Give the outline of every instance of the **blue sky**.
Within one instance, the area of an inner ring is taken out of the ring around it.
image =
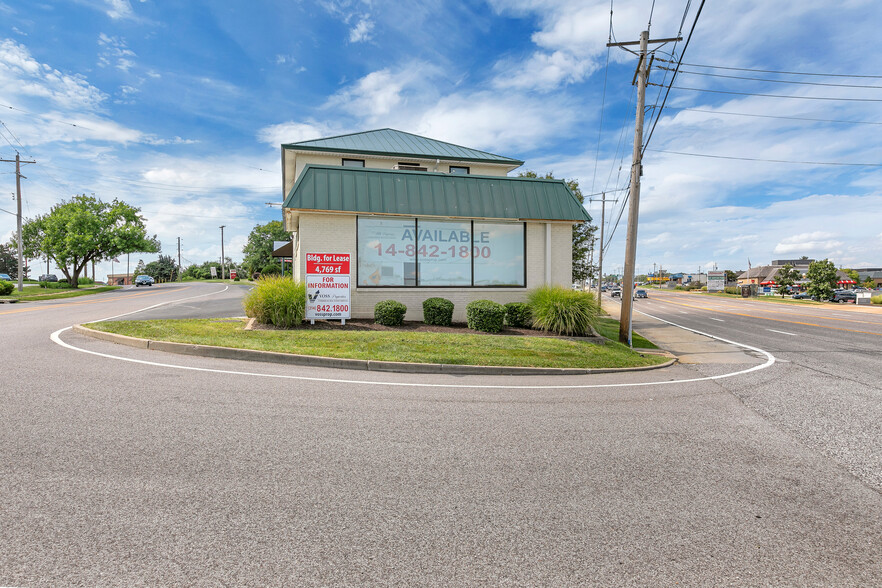
[[[279,144],[344,133],[389,127],[525,160],[524,169],[578,179],[585,194],[610,190],[607,234],[611,233],[623,202],[633,139],[633,56],[618,48],[608,52],[610,2],[583,0],[491,0],[487,2],[350,0],[307,2],[160,2],[124,0],[15,3],[0,0],[0,159],[14,158],[16,150],[39,163],[24,167],[24,216],[46,213],[54,203],[78,193],[93,193],[106,201],[116,197],[141,208],[151,233],[159,234],[164,253],[175,253],[179,236],[186,265],[220,256],[220,225],[225,225],[225,251],[237,261],[252,226],[281,217],[265,203],[282,201]],[[825,164],[882,164],[882,90],[860,86],[882,86],[882,78],[799,76],[697,67],[707,65],[767,70],[879,76],[882,59],[869,50],[882,17],[882,5],[870,0],[747,1],[706,3],[688,48],[681,74],[672,90],[645,154],[636,270],[641,274],[659,264],[671,270],[740,269],[791,256],[828,257],[843,267],[882,266],[882,166]],[[636,40],[652,14],[651,37],[673,37],[680,31],[687,0],[612,0],[615,39]],[[615,271],[623,263],[626,210],[608,246],[605,269]],[[15,211],[13,165],[0,163],[0,210]],[[0,241],[14,236],[15,217],[0,211]],[[807,85],[707,76],[698,73],[829,84],[839,86]],[[694,1],[686,15],[683,35],[687,36],[700,1]],[[662,84],[665,63],[657,59],[650,81]],[[646,104],[657,104],[659,87],[650,86]],[[599,222],[600,204],[591,202],[588,209]],[[102,263],[98,279],[111,268]]]

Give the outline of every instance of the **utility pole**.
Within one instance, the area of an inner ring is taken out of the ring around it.
[[[17,215],[17,288],[20,293],[23,289],[23,255],[22,232],[21,178],[26,178],[21,174],[20,169],[22,163],[35,165],[36,161],[21,161],[19,153],[16,153],[15,160],[10,160],[0,159],[0,162],[16,163],[16,191]]]
[[[179,237],[177,238],[178,250],[178,282],[182,281],[181,260],[181,238]]]
[[[603,272],[602,274],[603,262],[603,250],[604,244],[603,242],[604,236],[606,195],[604,191],[602,194],[602,208],[600,230],[600,246],[598,252],[598,280],[596,285],[597,303],[599,308],[601,302],[602,286]]]
[[[221,230],[221,279],[224,280],[225,270],[224,245],[223,231],[226,225],[222,225],[219,227]]]
[[[635,264],[636,258],[637,225],[639,212],[640,178],[642,174],[643,127],[645,111],[645,91],[649,69],[647,62],[647,48],[649,43],[662,43],[681,40],[679,38],[659,39],[650,41],[648,30],[641,32],[639,41],[635,42],[607,43],[607,47],[614,46],[639,45],[639,59],[635,79],[637,84],[638,98],[636,112],[636,120],[630,186],[630,196],[627,234],[620,318],[619,341],[632,346],[631,331]]]

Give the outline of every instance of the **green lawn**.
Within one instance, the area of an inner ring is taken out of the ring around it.
[[[339,358],[370,360],[465,365],[546,367],[569,368],[612,368],[656,365],[667,361],[667,357],[641,355],[616,342],[597,344],[584,341],[547,337],[384,331],[313,330],[297,329],[288,331],[272,330],[244,331],[244,321],[212,319],[129,321],[104,322],[85,325],[93,329],[146,339]]]
[[[600,317],[595,327],[599,334],[613,341],[618,341],[619,327],[619,321],[611,317]],[[636,333],[632,331],[632,341],[633,347],[645,349],[658,349],[658,347],[648,340]]]
[[[44,289],[37,285],[24,285],[21,293],[16,289],[9,295],[0,298],[10,298],[25,301],[50,300],[77,297],[120,289],[120,286],[84,287],[73,289]]]

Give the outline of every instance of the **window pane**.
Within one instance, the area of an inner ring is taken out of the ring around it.
[[[342,166],[347,167],[365,167],[365,161],[360,159],[345,159],[345,157],[342,161]]]
[[[524,223],[483,223],[475,222],[473,240],[474,270],[474,286],[525,286],[524,249]]]
[[[416,272],[415,219],[364,218],[360,217],[358,221],[358,286],[416,286],[415,276]]]
[[[449,166],[449,174],[459,174],[468,175],[470,172],[470,168],[462,166]]]
[[[418,229],[418,246],[419,286],[471,286],[471,222],[431,221],[419,220],[417,225]]]

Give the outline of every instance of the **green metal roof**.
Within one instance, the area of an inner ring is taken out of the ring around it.
[[[591,217],[562,180],[446,174],[440,173],[314,165],[308,164],[286,198],[282,208],[304,211],[325,211],[397,215],[534,220],[591,221]]]
[[[456,145],[392,129],[382,129],[282,145],[283,148],[323,152],[362,154],[392,155],[404,158],[426,158],[461,161],[510,164],[516,166],[523,165],[522,161]]]

